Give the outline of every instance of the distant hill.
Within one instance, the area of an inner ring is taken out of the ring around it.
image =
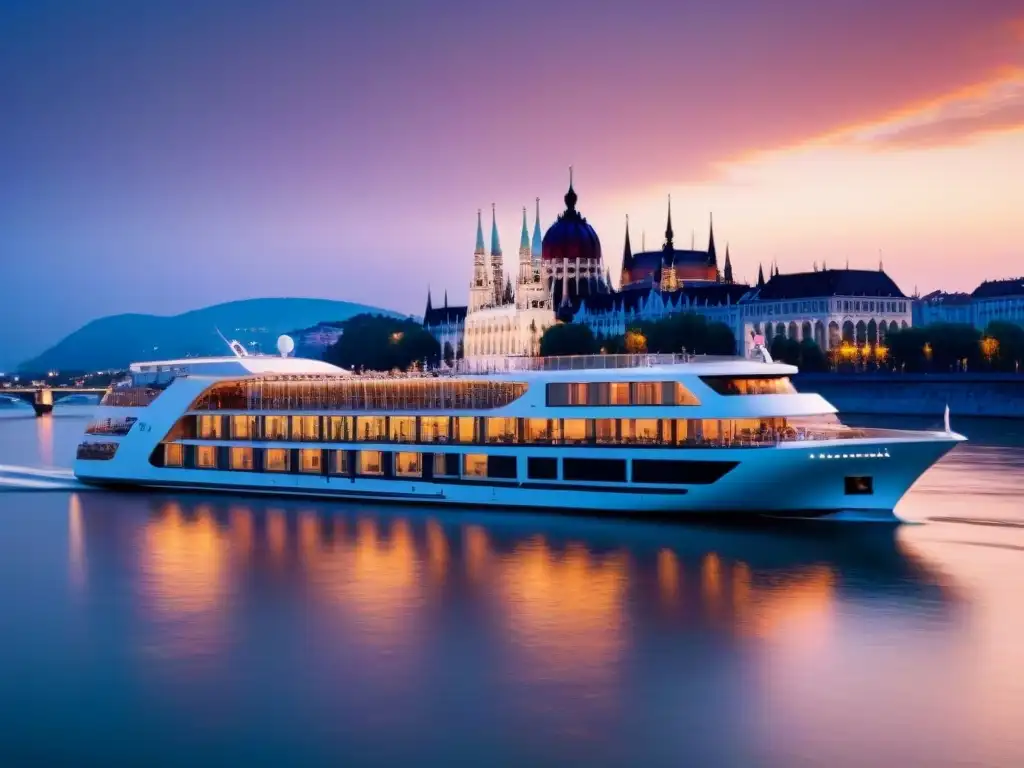
[[[265,298],[230,302],[171,316],[124,314],[101,318],[90,322],[35,358],[26,361],[18,367],[23,371],[69,370],[89,371],[125,368],[131,362],[225,353],[229,351],[216,333],[218,328],[228,339],[237,339],[247,345],[255,341],[264,352],[274,352],[278,335],[326,321],[338,321],[366,312],[402,317],[400,313],[351,302],[297,298]]]

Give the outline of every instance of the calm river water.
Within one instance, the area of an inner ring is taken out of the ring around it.
[[[897,528],[835,524],[736,526],[638,523],[507,513],[480,513],[210,496],[32,490],[2,476],[12,466],[69,467],[85,417],[66,411],[41,420],[9,409],[0,415],[0,718],[0,765],[324,765],[857,766],[1024,765],[1024,425],[1007,422],[953,424],[972,438],[925,475],[896,511],[912,523]]]

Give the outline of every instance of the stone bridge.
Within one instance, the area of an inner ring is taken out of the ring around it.
[[[107,388],[65,387],[22,387],[0,389],[0,397],[6,397],[10,399],[19,399],[26,402],[32,406],[37,416],[41,416],[52,412],[54,405],[61,400],[69,396],[82,394],[102,396],[106,393]]]

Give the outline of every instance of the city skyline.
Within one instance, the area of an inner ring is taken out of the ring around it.
[[[635,247],[662,245],[666,196],[671,192],[677,244],[706,244],[709,214],[714,214],[717,246],[729,244],[737,279],[750,281],[775,258],[784,273],[822,264],[877,269],[879,257],[902,290],[971,290],[985,278],[1016,276],[1024,242],[1018,178],[1024,178],[1024,11],[1016,1],[943,9],[918,1],[900,4],[788,1],[770,8],[750,0],[672,4],[535,3],[490,9],[451,0],[431,5],[395,2],[344,12],[328,3],[180,3],[170,6],[107,3],[103,11],[36,2],[0,10],[0,103],[7,105],[0,130],[0,248],[5,272],[0,291],[8,326],[20,330],[0,346],[0,366],[11,366],[96,316],[126,312],[166,314],[250,296],[314,296],[361,301],[410,313],[421,312],[428,284],[456,304],[466,301],[477,209],[496,204],[503,249],[514,254],[523,207],[540,197],[543,228],[561,211],[569,164],[574,165],[580,210],[597,229],[611,274],[617,274],[627,213]]]

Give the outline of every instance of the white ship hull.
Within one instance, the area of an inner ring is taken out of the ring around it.
[[[963,437],[951,432],[872,432],[864,438],[781,440],[772,444],[702,447],[698,445],[524,445],[497,443],[408,443],[361,441],[246,440],[185,438],[178,441],[184,446],[210,446],[221,456],[241,444],[256,454],[273,449],[297,456],[300,450],[319,451],[322,458],[339,451],[354,457],[357,452],[420,452],[425,459],[439,454],[474,454],[505,457],[505,467],[515,465],[514,477],[374,477],[352,472],[332,475],[324,471],[268,471],[215,468],[160,466],[154,459],[166,439],[211,381],[182,377],[145,408],[104,407],[96,417],[137,420],[116,440],[116,453],[107,460],[78,459],[74,472],[82,482],[111,486],[269,494],[351,500],[652,516],[673,516],[693,513],[891,519],[893,509],[912,484]],[[638,482],[633,469],[641,463],[667,461],[730,467],[715,478],[667,484]],[[724,397],[724,408],[748,408],[751,401],[776,416],[783,401],[790,413],[820,413],[832,408],[816,395]],[[563,461],[612,459],[626,468],[624,478],[573,480],[563,477]],[[537,418],[542,410],[563,418],[568,410],[529,402],[529,393],[515,403],[485,415]],[[529,477],[528,459],[556,459],[557,475],[543,480]],[[320,411],[312,414],[322,425],[333,415],[352,416],[352,412]],[[593,408],[598,417],[630,415],[614,408]],[[635,408],[647,416],[662,416],[666,406]],[[218,417],[228,420],[247,411],[222,411]],[[310,416],[309,411],[289,411],[288,417]],[[701,385],[680,378],[699,394]],[[666,378],[665,371],[646,374]],[[260,411],[259,419],[276,412]],[[705,415],[692,408],[686,414]]]

